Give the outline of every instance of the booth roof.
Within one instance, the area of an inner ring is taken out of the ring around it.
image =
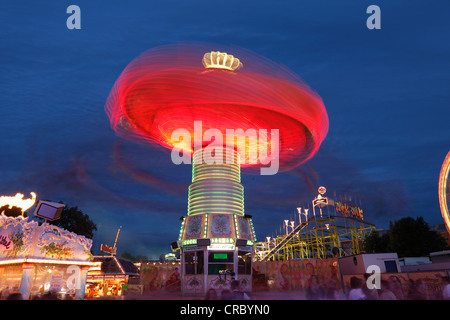
[[[113,256],[94,256],[94,262],[101,262],[101,269],[102,273],[107,274],[122,274],[135,275],[139,275],[139,271],[137,267],[131,261]]]

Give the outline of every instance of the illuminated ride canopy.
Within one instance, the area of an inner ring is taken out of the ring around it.
[[[194,122],[202,121],[202,133],[209,129],[216,129],[223,133],[223,142],[226,147],[234,148],[240,155],[245,154],[245,160],[253,157],[259,159],[256,164],[249,161],[240,162],[241,167],[253,169],[260,167],[262,158],[257,155],[262,146],[260,142],[266,142],[270,157],[274,157],[278,154],[270,154],[270,148],[275,141],[271,140],[273,130],[279,129],[279,153],[278,158],[280,171],[292,169],[311,158],[317,151],[328,130],[328,117],[321,98],[300,79],[289,70],[255,54],[242,49],[227,49],[228,55],[221,55],[202,45],[183,44],[158,47],[144,52],[129,64],[117,80],[109,96],[105,107],[111,122],[112,128],[121,136],[158,144],[169,149],[180,147],[179,140],[173,142],[172,133],[177,129],[186,129],[194,138]],[[244,134],[248,130],[268,130],[264,139],[260,136],[257,144],[247,145],[246,150],[239,150],[239,146],[226,144],[226,129],[235,130],[241,129]],[[192,155],[195,150],[193,138],[182,146],[183,152]],[[204,141],[202,147],[207,146],[212,141]]]

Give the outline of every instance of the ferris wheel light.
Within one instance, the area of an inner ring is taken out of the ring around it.
[[[441,212],[448,231],[450,234],[450,218],[448,198],[449,198],[449,191],[450,187],[449,184],[450,162],[450,151],[445,158],[440,172],[439,179],[439,200]]]

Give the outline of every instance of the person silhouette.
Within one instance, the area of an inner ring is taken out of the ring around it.
[[[238,280],[232,280],[231,285],[232,300],[250,300],[249,296],[244,292],[241,290],[240,289],[240,285]]]

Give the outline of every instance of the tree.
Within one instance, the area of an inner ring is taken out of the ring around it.
[[[126,252],[122,253],[120,257],[131,261],[134,261],[134,256],[132,256],[129,252]]]
[[[147,257],[142,255],[134,256],[132,255],[128,252],[123,252],[120,257],[131,261],[134,262],[138,262],[148,260],[148,258]]]
[[[363,245],[363,250],[366,252],[371,253],[375,253],[388,252],[389,238],[389,233],[387,232],[380,235],[380,231],[373,230],[364,238]]]
[[[430,252],[445,250],[447,247],[446,240],[438,233],[429,229],[429,227],[422,217],[414,219],[410,217],[406,217],[390,223],[390,228],[385,234],[381,235],[375,231],[366,236],[363,242],[363,247],[366,252],[396,252],[399,257],[407,257],[428,256]]]
[[[421,216],[414,219],[410,217],[406,217],[394,222],[390,222],[389,243],[389,250],[392,252],[397,252],[400,257],[409,257],[429,255],[430,252],[445,250],[447,246],[445,239],[437,232],[429,229],[429,226]]]
[[[1,207],[0,208],[0,213],[3,212],[5,216],[14,217],[23,216],[25,219],[27,216],[26,212],[23,212],[22,214],[22,209],[18,207],[14,206],[13,205],[10,209],[9,206],[10,205],[5,205]]]
[[[90,219],[88,215],[82,212],[77,206],[71,207],[66,206],[61,213],[61,217],[57,220],[52,221],[48,221],[48,223],[52,224],[87,238],[92,239],[97,228],[96,224]]]

